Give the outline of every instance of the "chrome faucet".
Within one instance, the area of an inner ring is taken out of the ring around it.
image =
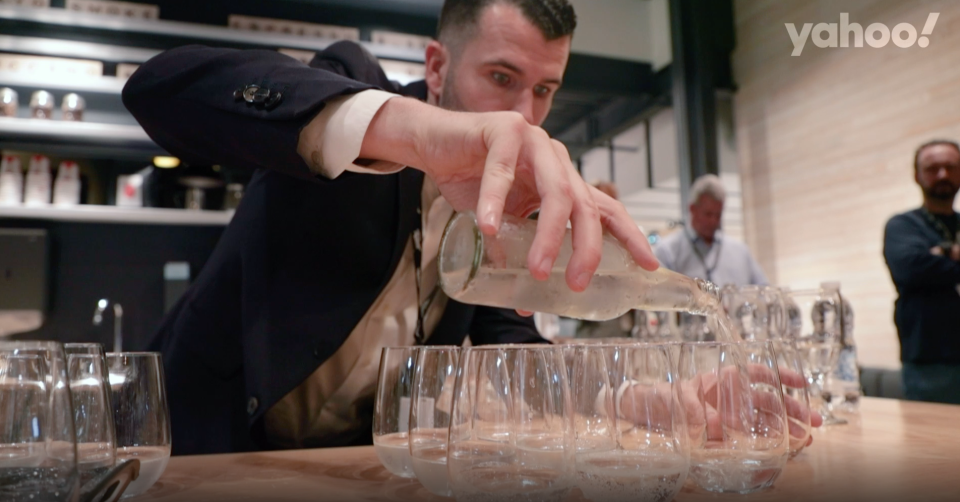
[[[123,309],[120,303],[113,302],[114,322],[114,337],[113,352],[122,352],[122,325]],[[97,307],[94,314],[93,321],[94,326],[100,326],[103,321],[103,314],[110,305],[109,299],[100,299],[97,303]]]

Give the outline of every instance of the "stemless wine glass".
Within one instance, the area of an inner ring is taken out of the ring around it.
[[[575,407],[576,453],[575,461],[579,486],[587,499],[596,502],[636,500],[666,502],[672,500],[686,481],[690,464],[690,455],[683,408],[676,385],[676,366],[666,345],[638,344],[592,345],[577,348],[574,361],[575,377],[572,386]]]
[[[132,497],[146,492],[163,474],[171,453],[171,431],[161,354],[154,352],[123,352],[106,354],[111,388],[110,400],[113,407],[117,442],[116,460],[138,459],[140,463],[139,477],[129,485],[123,496]]]
[[[409,427],[410,407],[418,347],[384,347],[382,350],[374,412],[373,427],[373,440],[376,454],[385,468],[394,475],[405,478],[415,478],[411,460],[409,441]]]
[[[810,400],[815,403],[817,410],[823,418],[823,425],[834,425],[848,423],[845,419],[834,416],[823,397],[824,379],[834,369],[838,362],[841,342],[840,317],[840,298],[837,291],[822,289],[797,290],[784,293],[784,300],[788,310],[788,329],[795,333],[795,343],[804,367],[804,373],[810,385]]]
[[[791,457],[796,456],[805,446],[810,435],[811,423],[809,392],[806,383],[788,385],[786,381],[795,382],[803,379],[804,372],[802,362],[788,325],[787,309],[781,290],[766,286],[727,286],[722,289],[722,302],[743,340],[772,340],[773,346],[782,382],[782,391],[787,405],[790,440],[789,448]]]
[[[68,363],[68,371],[77,439],[78,468],[81,478],[81,485],[110,469],[116,462],[116,438],[113,411],[110,401],[109,378],[103,348],[99,343],[69,343],[64,345]]]
[[[79,492],[76,440],[67,372],[67,361],[61,345],[54,342],[32,342],[0,341],[0,500],[16,502],[46,502],[75,501]]]
[[[684,401],[690,434],[692,440],[690,477],[699,487],[712,492],[750,493],[771,487],[782,471],[788,457],[787,418],[773,345],[770,341],[744,342],[731,343],[715,342],[688,343],[681,346],[680,365],[681,396]]]
[[[413,379],[409,424],[409,439],[412,468],[418,480],[430,492],[440,496],[448,497],[452,496],[447,473],[447,443],[454,386],[460,350],[458,346],[425,346],[419,348]]]
[[[482,346],[462,349],[455,386],[448,447],[448,472],[453,493],[458,502],[484,502],[492,500],[507,502],[560,502],[574,485],[572,405],[563,358],[563,349],[557,346]]]

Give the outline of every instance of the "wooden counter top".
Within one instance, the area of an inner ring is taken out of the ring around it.
[[[831,501],[960,500],[960,406],[864,398],[858,423],[816,429],[814,444],[789,462],[783,474],[772,489],[748,496],[708,494],[687,486],[676,499],[680,501],[711,500],[826,500]],[[136,502],[251,501],[451,501],[430,494],[415,481],[395,478],[382,468],[372,447],[347,448],[185,457],[172,458],[162,478],[147,494],[132,500]],[[571,500],[583,500],[577,495],[571,495]]]

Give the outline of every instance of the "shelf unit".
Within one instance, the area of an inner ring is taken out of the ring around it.
[[[165,155],[165,151],[155,144],[140,126],[130,125],[31,119],[11,117],[0,117],[0,148],[5,148],[61,155],[102,155],[114,158],[143,159],[158,155]]]
[[[190,211],[181,209],[124,207],[110,206],[86,205],[64,207],[52,206],[0,206],[0,223],[4,219],[18,219],[63,221],[87,223],[167,225],[226,226],[233,217],[233,211]]]
[[[70,11],[60,8],[41,9],[13,6],[0,6],[0,52],[96,60],[110,64],[123,63],[143,63],[166,48],[191,43],[198,43],[244,48],[290,49],[316,51],[324,49],[337,40],[301,37],[282,34],[241,31],[225,27],[175,21],[131,19]],[[61,155],[84,155],[141,160],[166,153],[148,137],[124,108],[119,98],[125,81],[112,77],[60,77],[24,75],[6,71],[0,78],[0,86],[12,87],[20,94],[21,120],[3,118],[0,122],[0,148],[35,150]],[[39,89],[54,91],[80,93],[88,102],[87,121],[83,124],[25,120],[29,95]],[[364,42],[360,42],[378,58],[406,62],[423,63],[423,50]],[[398,74],[396,80],[405,81],[410,79]]]
[[[175,45],[186,43],[215,43],[234,47],[285,48],[321,51],[337,40],[309,38],[290,35],[243,31],[225,27],[173,21],[131,19],[76,12],[55,8],[43,9],[9,6],[1,6],[0,19],[3,23],[3,32],[13,35],[28,35],[44,29],[48,31],[67,30],[70,35],[98,36],[102,38],[129,36],[153,42],[175,41]],[[365,42],[359,42],[379,58],[422,63],[425,57],[422,50]]]

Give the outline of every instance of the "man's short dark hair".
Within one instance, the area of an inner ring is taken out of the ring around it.
[[[454,34],[463,41],[472,37],[477,24],[485,8],[495,4],[505,4],[515,6],[523,13],[524,17],[537,27],[548,41],[572,35],[576,26],[576,16],[573,6],[566,0],[446,0],[441,10],[436,37],[442,42],[448,43],[449,35]]]
[[[915,172],[919,172],[919,159],[922,152],[926,149],[930,147],[942,145],[950,146],[957,150],[960,154],[960,145],[955,141],[943,139],[936,139],[927,142],[919,146],[915,152],[914,163]]]

